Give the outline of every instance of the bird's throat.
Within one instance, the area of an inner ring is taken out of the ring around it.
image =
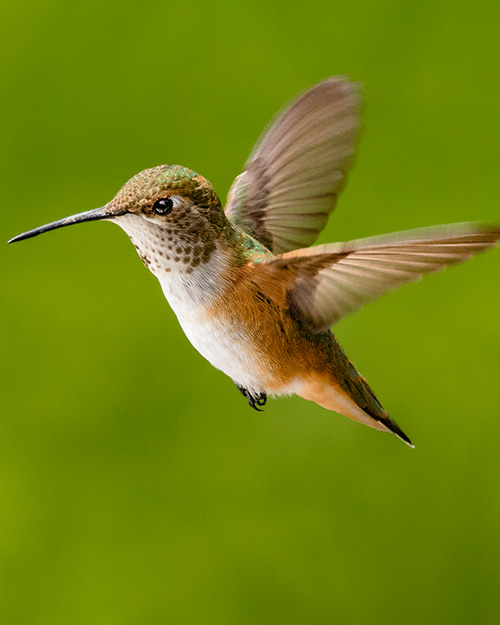
[[[187,232],[176,232],[171,228],[159,226],[135,215],[127,214],[114,220],[129,236],[144,264],[159,279],[164,293],[175,312],[187,312],[188,307],[195,308],[209,304],[223,293],[230,279],[233,251],[231,245],[224,236],[208,237],[202,231],[194,234]]]

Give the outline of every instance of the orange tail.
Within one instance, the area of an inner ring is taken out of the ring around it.
[[[332,360],[326,370],[314,372],[304,380],[298,395],[312,401],[325,408],[332,410],[375,429],[392,432],[408,445],[413,447],[410,440],[383,408],[366,381],[350,362],[332,333],[333,346]]]

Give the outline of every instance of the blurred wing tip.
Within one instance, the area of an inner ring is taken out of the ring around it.
[[[330,85],[336,88],[342,87],[344,92],[356,100],[359,107],[362,103],[363,99],[362,94],[362,83],[352,79],[352,77],[348,75],[337,75],[329,78],[324,81],[317,84],[312,90],[318,87]]]
[[[461,237],[482,235],[488,238],[492,247],[500,242],[500,223],[494,222],[478,222],[472,221],[430,226],[426,226],[408,230],[401,231],[389,234],[378,235],[360,239],[353,240],[343,245],[355,250],[361,247],[373,247],[381,245],[397,246],[400,243],[416,244],[427,243],[431,244],[439,240],[454,239]]]

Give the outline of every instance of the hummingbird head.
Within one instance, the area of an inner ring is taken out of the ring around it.
[[[230,227],[222,208],[221,203],[211,184],[204,178],[190,169],[176,165],[163,165],[142,171],[129,180],[112,200],[104,207],[108,214],[129,236],[146,266],[154,273],[173,270],[190,273],[194,267],[208,260],[224,230]]]
[[[128,234],[144,262],[153,272],[177,270],[190,273],[193,267],[207,261],[216,247],[216,241],[232,228],[224,213],[220,201],[211,184],[204,178],[190,169],[176,165],[162,165],[139,172],[123,186],[114,198],[103,207],[68,217],[14,237],[8,243],[29,238],[50,230],[85,221],[106,220],[117,223]]]

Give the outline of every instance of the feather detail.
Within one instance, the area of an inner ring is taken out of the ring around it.
[[[289,306],[305,326],[313,332],[323,331],[351,312],[359,310],[366,301],[373,300],[403,284],[419,279],[425,274],[435,272],[449,265],[460,263],[478,253],[493,247],[500,238],[500,225],[486,225],[466,223],[442,227],[422,229],[338,244],[328,244],[306,249],[297,250],[271,258],[260,265],[261,271],[271,273],[274,279],[285,282]]]
[[[337,77],[325,81],[308,91],[281,113],[265,132],[255,147],[242,173],[235,180],[229,194],[226,212],[229,219],[276,254],[311,245],[325,226],[340,193],[346,184],[347,172],[353,161],[359,128],[360,95],[358,85]]]

